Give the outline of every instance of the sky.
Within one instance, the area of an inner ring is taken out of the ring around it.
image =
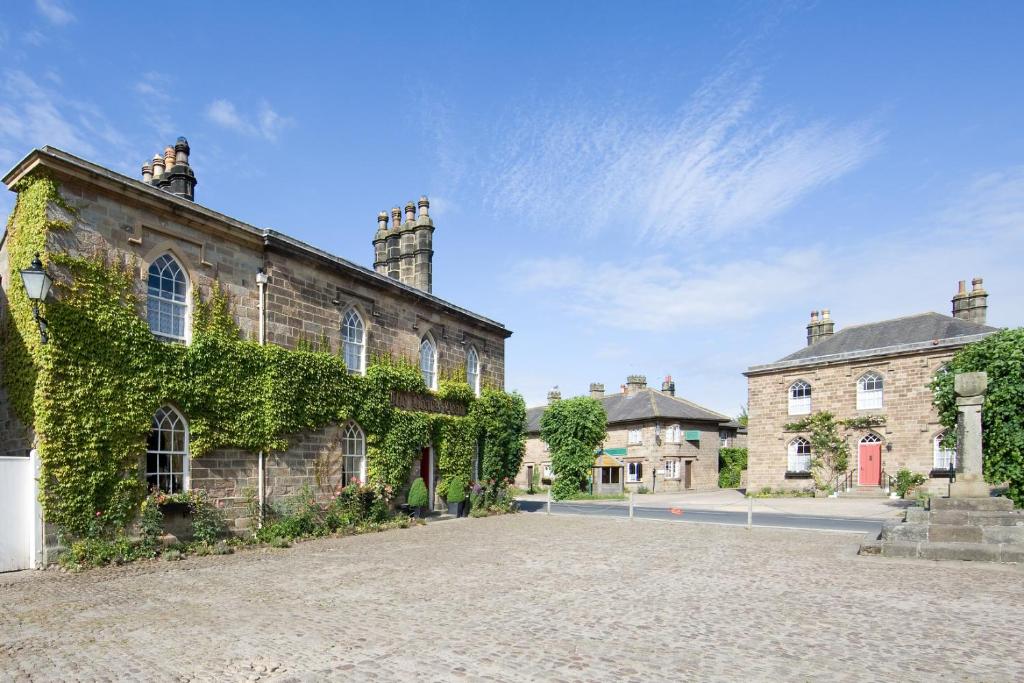
[[[514,333],[506,345],[506,383],[536,406],[556,384],[564,396],[585,393],[593,381],[615,392],[629,374],[645,374],[652,386],[671,373],[679,395],[733,416],[746,401],[745,368],[783,357],[804,345],[810,310],[829,308],[838,327],[927,311],[949,312],[957,281],[984,276],[991,325],[1019,327],[1024,316],[1020,261],[1024,246],[1024,2],[496,2],[278,3],[265,2],[163,3],[0,0],[0,167],[7,170],[34,147],[53,145],[135,178],[143,162],[182,134],[190,140],[199,203],[252,224],[281,231],[370,268],[377,212],[428,194],[435,223],[434,294],[505,324]],[[2,192],[0,212],[10,213],[14,195]]]

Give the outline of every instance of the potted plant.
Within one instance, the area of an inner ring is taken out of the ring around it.
[[[429,493],[423,479],[418,477],[412,484],[408,497],[408,504],[416,513],[416,517],[420,518],[424,518],[424,508],[428,507],[429,499]]]
[[[459,517],[465,516],[466,484],[464,480],[461,476],[455,476],[448,484],[446,499],[448,506],[448,513]]]

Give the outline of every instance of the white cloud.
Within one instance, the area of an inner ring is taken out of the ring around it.
[[[682,234],[714,239],[753,228],[780,214],[810,191],[858,167],[878,150],[881,134],[867,123],[799,122],[777,113],[757,111],[760,82],[752,77],[741,79],[729,72],[700,89],[676,116],[660,119],[641,113],[589,113],[571,110],[526,115],[496,138],[506,142],[498,146],[493,165],[497,172],[484,183],[491,204],[544,221],[566,222],[592,229],[624,225],[637,225],[637,232],[663,241]]]
[[[170,114],[170,110],[173,104],[170,94],[173,85],[172,80],[168,75],[155,71],[151,71],[144,74],[142,78],[135,84],[134,89],[140,98],[145,120],[161,138],[168,138],[177,134],[176,127]]]
[[[720,263],[713,267],[685,269],[658,258],[629,263],[613,262],[588,263],[579,258],[535,259],[521,263],[513,274],[514,288],[528,292],[548,292],[558,307],[599,327],[638,331],[661,332],[726,323],[757,315],[811,286],[822,276],[814,264],[822,262],[816,250],[807,249],[780,254],[769,260],[744,259]]]
[[[231,129],[246,135],[262,137],[271,141],[275,141],[280,131],[292,123],[291,119],[280,115],[269,106],[268,102],[261,102],[258,110],[254,116],[246,116],[239,112],[231,101],[224,99],[217,99],[210,104],[207,110],[207,115],[210,120],[223,127]]]
[[[44,16],[47,20],[56,25],[61,26],[65,25],[74,21],[75,17],[72,13],[63,7],[62,3],[57,0],[36,0],[36,7]]]

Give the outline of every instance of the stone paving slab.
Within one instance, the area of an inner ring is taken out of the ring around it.
[[[797,680],[1012,681],[1024,679],[1019,635],[1024,631],[1024,571],[1018,566],[857,557],[858,535],[522,514],[484,519],[465,519],[402,530],[171,563],[158,561],[75,574],[50,571],[0,576],[0,680],[539,681],[792,681]]]

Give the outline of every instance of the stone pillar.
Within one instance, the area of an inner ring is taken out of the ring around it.
[[[954,378],[954,387],[958,411],[957,434],[957,457],[963,472],[957,475],[957,481],[950,485],[950,497],[989,497],[992,489],[983,479],[982,407],[987,386],[987,375],[984,371],[971,373],[958,373]]]

